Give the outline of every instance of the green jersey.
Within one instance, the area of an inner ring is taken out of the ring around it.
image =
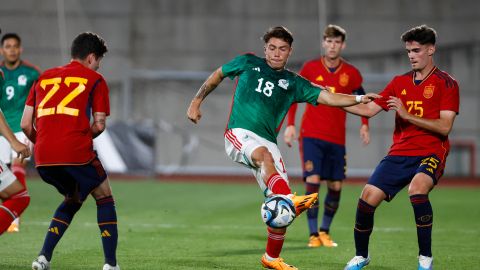
[[[276,143],[276,139],[284,118],[290,107],[294,103],[307,102],[317,106],[317,99],[321,89],[312,85],[309,81],[290,71],[286,70],[282,70],[278,71],[271,68],[264,59],[251,54],[247,54],[238,56],[228,63],[222,66],[222,73],[227,77],[232,78],[239,77],[234,95],[230,116],[228,122],[227,129],[238,128],[242,128],[251,131],[264,138],[272,142]]]
[[[34,81],[39,77],[40,73],[38,68],[25,61],[21,61],[20,65],[13,70],[7,69],[3,62],[0,67],[4,74],[4,82],[0,90],[0,107],[9,125],[13,132],[17,132],[21,131],[20,124],[27,96]]]

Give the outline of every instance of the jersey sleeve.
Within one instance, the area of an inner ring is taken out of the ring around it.
[[[246,66],[248,62],[248,57],[251,55],[245,54],[244,55],[240,55],[236,57],[229,62],[223,65],[222,68],[222,72],[224,76],[224,77],[228,77],[231,79],[233,79],[244,71]]]
[[[34,81],[31,87],[25,103],[25,105],[33,107],[35,107],[35,88],[37,84],[38,81]]]
[[[445,87],[442,92],[441,104],[440,105],[440,110],[447,110],[454,111],[457,115],[459,112],[459,87],[457,82],[452,78],[445,84]]]
[[[319,95],[322,90],[320,87],[316,86],[309,81],[300,76],[295,76],[295,82],[296,87],[295,91],[295,102],[300,103],[307,102],[313,105],[317,105],[318,103],[317,99]]]
[[[363,80],[363,79],[360,73],[357,69],[352,67],[352,93],[356,92],[360,92],[363,91],[363,95],[365,93],[362,86]],[[362,94],[361,92],[360,94]]]
[[[388,111],[389,109],[387,105],[387,101],[389,98],[389,96],[394,96],[394,88],[396,77],[384,88],[385,89],[378,94],[382,96],[382,98],[376,99],[373,101],[376,103],[381,107],[382,107],[383,110]]]
[[[109,96],[109,90],[107,85],[104,79],[102,78],[101,78],[95,83],[93,91],[92,108],[92,113],[98,112],[102,112],[106,113],[107,116],[110,115]]]

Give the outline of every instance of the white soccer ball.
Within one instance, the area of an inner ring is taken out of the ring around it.
[[[264,202],[261,207],[261,213],[262,219],[269,227],[276,228],[284,228],[288,226],[292,223],[296,216],[295,206],[290,198],[285,195],[276,194],[266,198]]]

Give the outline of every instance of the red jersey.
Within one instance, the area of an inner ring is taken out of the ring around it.
[[[90,126],[90,115],[96,112],[105,112],[108,116],[110,112],[109,103],[109,90],[103,77],[98,73],[84,66],[75,60],[67,65],[50,69],[44,72],[32,87],[25,105],[34,107],[35,126],[37,133],[34,148],[35,161],[37,166],[59,165],[79,165],[87,163],[95,157],[93,149],[93,138]]]
[[[346,119],[346,112],[342,109],[320,104],[316,106],[307,103],[302,119],[300,130],[300,136],[320,139],[328,142],[345,145]],[[363,90],[362,85],[362,78],[360,72],[352,65],[342,59],[339,66],[333,71],[328,68],[324,62],[324,58],[322,58],[306,62],[300,71],[300,75],[314,83],[326,87],[330,91],[335,93],[350,94],[357,90]],[[295,125],[295,115],[298,104],[294,103],[288,113],[288,125]],[[368,124],[367,118],[362,118],[363,123]]]
[[[405,108],[412,114],[427,119],[439,119],[441,110],[455,111],[458,115],[459,109],[459,88],[457,82],[448,74],[434,67],[427,77],[419,83],[415,84],[414,80],[415,72],[411,71],[403,75],[395,77],[380,94],[384,97],[374,101],[385,110],[389,110],[386,102],[391,95],[400,98]],[[395,121],[395,129],[393,135],[393,142],[388,155],[405,156],[423,156],[432,154],[436,154],[444,162],[450,147],[449,145],[448,136],[444,136],[419,127],[404,120],[396,114]]]

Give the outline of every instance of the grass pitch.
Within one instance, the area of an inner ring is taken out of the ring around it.
[[[259,261],[264,251],[266,239],[266,230],[260,218],[261,193],[253,179],[247,184],[181,183],[145,181],[112,181],[116,201],[119,226],[118,260],[122,270],[147,269],[261,269]],[[436,269],[478,269],[478,251],[480,247],[480,190],[476,188],[446,188],[438,187],[430,196],[434,210],[433,249]],[[354,255],[353,228],[356,205],[362,186],[346,185],[343,192],[340,207],[331,229],[332,238],[340,245],[336,248],[323,248],[311,249],[306,247],[308,235],[304,214],[289,227],[282,255],[285,261],[302,269],[342,269],[348,260]],[[392,203],[383,203],[375,214],[375,227],[370,243],[371,264],[365,269],[371,270],[404,269],[416,269],[418,251],[413,213],[406,192],[401,192]],[[62,198],[52,187],[40,181],[29,181],[29,186],[32,202],[22,217],[21,232],[14,234],[3,234],[0,238],[0,270],[28,269],[41,247],[51,216]],[[96,207],[91,197],[79,212],[55,251],[52,263],[52,270],[62,269],[102,269],[103,259],[99,230],[96,223]],[[294,185],[293,189],[303,193],[302,185]],[[321,193],[321,201],[324,197],[325,187]]]

